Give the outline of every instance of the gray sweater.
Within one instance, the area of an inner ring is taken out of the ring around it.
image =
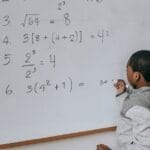
[[[128,91],[124,94],[120,96],[119,97],[120,100],[123,100],[122,109],[121,108],[120,118],[118,122],[117,128],[118,140],[118,146],[119,144],[118,150],[150,150],[150,87],[142,87],[142,88],[134,90],[130,90]]]

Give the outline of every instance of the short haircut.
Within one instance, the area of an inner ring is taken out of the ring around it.
[[[129,57],[128,65],[131,66],[132,70],[135,71],[140,72],[143,76],[145,80],[145,81],[150,82],[150,50],[140,50],[132,54],[130,58]]]

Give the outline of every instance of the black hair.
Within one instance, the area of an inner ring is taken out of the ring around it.
[[[150,50],[140,50],[132,54],[130,58],[129,57],[128,65],[131,66],[132,70],[135,71],[140,72],[143,76],[145,80],[145,81],[150,82]]]

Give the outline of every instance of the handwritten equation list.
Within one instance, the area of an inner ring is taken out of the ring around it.
[[[0,56],[0,64],[2,79],[0,86],[0,91],[1,95],[10,96],[18,94],[18,90],[26,94],[40,94],[46,92],[50,92],[50,89],[55,89],[55,91],[64,90],[71,93],[74,88],[74,86],[80,88],[86,86],[87,82],[82,79],[77,79],[73,76],[74,72],[73,68],[75,65],[70,63],[77,63],[77,66],[80,67],[80,61],[84,63],[84,57],[89,54],[88,43],[92,45],[95,44],[99,47],[99,51],[103,51],[102,49],[111,38],[111,33],[108,26],[99,23],[95,24],[95,20],[89,19],[88,12],[90,15],[90,7],[95,5],[99,9],[103,9],[104,5],[104,0],[83,0],[79,1],[79,6],[81,3],[80,12],[73,8],[74,6],[73,1],[58,0],[49,2],[49,6],[45,6],[46,1],[40,1],[40,9],[38,9],[38,2],[35,1],[33,7],[30,3],[30,1],[26,0],[18,1],[14,2],[10,0],[1,0],[0,5],[1,9],[0,18],[0,29],[1,33],[0,38],[0,45],[1,49]],[[100,79],[96,82],[101,86],[109,82],[107,79]],[[95,47],[93,46],[90,53],[95,53]],[[16,12],[11,9],[18,4]],[[61,75],[65,78],[60,78],[59,82],[55,79],[59,78]],[[93,63],[92,57],[88,59]],[[95,25],[93,27],[93,21]],[[72,61],[70,59],[74,57]],[[84,67],[88,69],[88,66]],[[78,75],[78,71],[76,68],[77,73]]]

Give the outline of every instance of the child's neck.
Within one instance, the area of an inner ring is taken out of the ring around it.
[[[150,82],[149,82],[143,81],[145,82],[140,82],[136,85],[136,89],[144,87],[150,87]]]

